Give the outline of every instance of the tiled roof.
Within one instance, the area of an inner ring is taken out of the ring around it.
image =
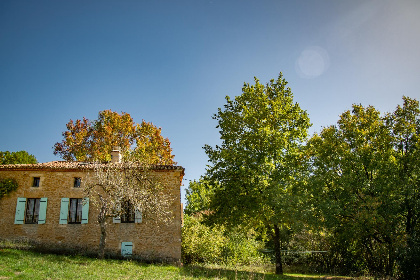
[[[50,162],[34,164],[16,164],[0,165],[0,170],[74,170],[93,169],[96,164],[92,163],[79,162],[57,161],[52,161]],[[184,168],[180,166],[164,165],[153,165],[152,168],[154,170],[176,170],[184,172]],[[101,163],[100,165],[106,166],[113,163]],[[129,166],[121,163],[115,165]]]

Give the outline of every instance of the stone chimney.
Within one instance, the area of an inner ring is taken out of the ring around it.
[[[113,147],[112,151],[111,152],[111,163],[121,163],[121,159],[120,148],[118,147]]]

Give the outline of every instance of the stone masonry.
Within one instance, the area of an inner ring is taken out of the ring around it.
[[[94,254],[98,250],[100,235],[100,229],[97,220],[98,212],[94,204],[90,203],[88,208],[87,223],[71,224],[60,224],[60,209],[62,212],[62,198],[81,198],[85,196],[83,189],[83,181],[87,173],[80,162],[61,162],[57,161],[48,163],[13,165],[0,165],[0,179],[13,178],[18,181],[18,189],[2,198],[0,202],[0,239],[9,240],[24,240],[47,248],[53,251],[68,250],[83,250]],[[124,246],[130,246],[130,254],[134,257],[146,260],[156,260],[168,262],[179,262],[181,258],[181,207],[180,188],[185,169],[178,166],[156,166],[152,171],[164,187],[165,192],[171,197],[171,208],[174,218],[169,224],[157,223],[152,223],[146,219],[142,219],[140,223],[114,223],[110,218],[107,228],[106,251],[107,255],[121,256]],[[16,224],[17,211],[19,198],[47,198],[46,204],[45,223],[41,224]],[[81,178],[81,188],[74,187],[74,178]],[[39,186],[34,188],[33,184],[34,178],[39,178]]]

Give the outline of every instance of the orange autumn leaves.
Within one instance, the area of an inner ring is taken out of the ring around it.
[[[63,140],[54,145],[54,154],[59,156],[67,161],[77,161],[90,162],[97,161],[102,162],[111,160],[110,153],[113,147],[120,147],[124,160],[135,161],[147,164],[174,165],[172,152],[169,139],[165,138],[161,135],[161,129],[148,122],[143,121],[139,124],[135,123],[130,115],[123,112],[119,114],[110,110],[105,110],[98,113],[98,120],[91,121],[84,117],[82,120],[77,119],[76,121],[71,120],[66,124],[67,130],[62,133]]]

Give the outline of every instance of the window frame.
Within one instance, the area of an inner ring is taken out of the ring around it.
[[[74,182],[73,187],[76,188],[81,188],[81,177],[74,177]]]
[[[82,222],[83,198],[69,198],[68,212],[67,221],[68,224],[81,224]],[[75,209],[74,210],[72,209],[73,205],[75,205]]]
[[[41,198],[28,198],[26,199],[25,212],[25,219],[24,223],[27,224],[38,224],[39,218],[40,206]],[[33,201],[33,205],[31,205],[31,201]]]
[[[34,188],[38,188],[40,187],[40,183],[41,179],[40,177],[33,177],[32,187]]]
[[[122,203],[121,204],[121,211],[122,209],[120,216],[120,223],[135,223],[135,210],[132,204],[127,200]]]

